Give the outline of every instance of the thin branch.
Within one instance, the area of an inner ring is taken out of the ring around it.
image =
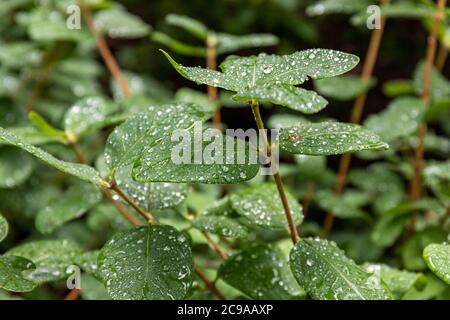
[[[217,70],[217,40],[215,35],[208,35],[206,42],[207,49],[206,50],[206,60],[207,68],[214,70]],[[213,124],[216,129],[222,130],[222,124],[220,107],[218,106],[214,113],[213,120]],[[207,90],[209,99],[214,102],[218,102],[219,99],[218,90],[216,87],[211,86],[207,86]]]
[[[123,217],[135,226],[142,225],[121,203],[114,199],[112,194],[110,190],[101,187],[101,192],[105,197],[119,212]],[[72,148],[78,159],[80,163],[87,164],[86,158],[84,154],[79,146],[75,140],[68,138],[68,146]]]
[[[95,38],[97,47],[100,54],[107,67],[119,86],[124,96],[128,97],[132,95],[132,92],[124,77],[122,72],[107,43],[103,35],[102,35],[97,31],[92,14],[88,6],[84,4],[84,0],[79,0],[79,4],[81,8],[84,17],[89,30]]]
[[[70,291],[64,298],[64,300],[76,300],[78,299],[80,294],[80,290],[78,289],[74,289]]]
[[[129,196],[116,184],[114,180],[111,184],[111,185],[110,189],[114,191],[124,200],[132,207],[147,221],[151,223],[155,223],[157,221],[156,220],[153,215],[149,213],[144,210],[129,197]]]
[[[118,210],[120,214],[134,226],[141,226],[142,224],[129,212],[127,208],[122,205],[119,201],[115,200],[110,190],[106,189],[102,189],[102,193],[111,204]]]
[[[288,223],[289,231],[292,241],[295,244],[300,240],[290,207],[282,180],[278,172],[274,173],[274,177],[275,181],[278,191],[284,210],[286,218]],[[271,148],[260,113],[259,106],[258,102],[252,100],[251,106],[258,128],[263,137],[266,149],[269,157],[271,157]]]
[[[368,49],[365,59],[361,75],[361,79],[364,83],[370,81],[377,59],[381,42],[385,28],[386,18],[382,17],[380,24],[380,29],[373,29]],[[348,174],[350,167],[352,156],[351,154],[344,154],[340,160],[335,187],[335,193],[339,195],[342,194],[346,184]],[[364,92],[356,98],[352,110],[350,120],[351,123],[360,123],[367,97],[367,92]],[[328,212],[325,218],[322,233],[322,237],[327,238],[332,229],[335,218],[333,212]],[[390,4],[390,0],[382,0],[382,6],[386,6]]]
[[[425,67],[422,85],[422,94],[421,99],[425,106],[428,107],[430,100],[430,91],[432,72],[437,49],[437,35],[444,16],[444,11],[446,3],[446,0],[438,0],[436,11],[431,32],[428,38],[428,45],[427,49]],[[427,131],[427,125],[424,121],[421,125],[418,132],[418,144],[415,150],[414,170],[414,174],[410,184],[410,191],[409,196],[412,201],[415,201],[421,198],[422,194],[422,182],[421,176],[424,163],[425,146],[424,145],[425,138]],[[413,219],[413,229],[415,223]]]
[[[225,300],[225,298],[223,294],[218,290],[214,283],[210,281],[204,273],[196,266],[194,270],[195,270],[195,272],[198,276],[205,284],[208,289],[220,300]]]
[[[208,243],[208,246],[214,251],[220,255],[223,260],[227,260],[228,259],[228,255],[224,249],[215,242],[207,232],[202,232]]]

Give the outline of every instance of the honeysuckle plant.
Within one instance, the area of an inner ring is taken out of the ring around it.
[[[119,43],[147,43],[148,36],[182,55],[217,59],[222,55],[249,48],[275,45],[279,39],[272,35],[251,34],[242,37],[212,31],[202,23],[186,16],[167,15],[165,22],[184,29],[207,45],[191,46],[154,31],[149,24],[114,1],[93,0],[41,1],[13,0],[0,5],[0,299],[18,298],[147,300],[164,299],[302,299],[333,300],[448,299],[450,286],[449,218],[450,214],[449,115],[450,83],[443,73],[443,64],[430,69],[429,58],[411,71],[412,80],[391,80],[383,84],[383,91],[392,101],[379,112],[348,124],[326,116],[327,106],[347,115],[350,108],[341,107],[365,95],[377,85],[376,74],[363,71],[362,77],[355,73],[360,60],[355,54],[329,49],[309,49],[283,54],[230,55],[222,60],[218,70],[207,63],[207,68],[183,66],[167,52],[152,51],[152,57],[163,57],[172,67],[173,82],[188,80],[217,91],[211,96],[184,86],[175,92],[166,79],[161,83],[139,68],[124,70],[121,65],[128,55],[119,50],[116,61],[110,46]],[[232,122],[215,126],[219,89],[243,108],[227,110],[261,131],[259,145],[223,131],[234,127]],[[362,14],[365,8],[377,1],[334,1],[319,1],[307,10],[309,14],[342,12]],[[425,122],[431,127],[423,137],[426,157],[420,174],[421,196],[409,199],[409,183],[416,171],[412,164],[422,136],[416,134]],[[432,1],[404,1],[400,9],[383,7],[384,12],[403,16],[413,8],[422,13],[414,16],[437,24]],[[345,159],[350,153],[358,157],[358,165],[349,166],[346,181],[338,193],[335,187],[341,178],[333,169],[337,154]],[[66,28],[67,7],[78,5],[82,22],[79,29]],[[327,237],[323,237],[323,215],[329,213],[337,220]],[[440,24],[430,33],[446,48],[446,37]],[[249,151],[241,162],[226,160],[239,158],[241,150]],[[180,143],[180,132],[194,138]],[[364,71],[369,63],[366,57],[362,62]],[[212,38],[215,52],[209,56]],[[183,155],[181,161],[175,161],[173,155]],[[204,140],[196,141],[198,132]],[[251,161],[252,151],[258,161]],[[206,156],[218,161],[208,162]]]

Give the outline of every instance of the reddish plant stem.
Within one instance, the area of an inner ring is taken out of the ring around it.
[[[103,35],[98,32],[93,19],[92,14],[88,6],[84,2],[83,0],[79,0],[79,3],[88,28],[93,36],[95,37],[97,47],[100,54],[107,67],[117,83],[125,97],[130,97],[132,94],[132,92],[124,77],[122,72],[107,43]]]
[[[78,289],[74,289],[70,291],[64,298],[64,300],[77,300],[80,294],[80,290]]]
[[[141,223],[118,201],[113,198],[111,191],[105,188],[101,188],[101,192],[105,197],[119,212],[123,217],[135,226],[141,225]],[[74,139],[68,137],[68,146],[72,148],[78,159],[81,164],[87,164],[86,156],[84,154],[78,144]]]
[[[210,248],[218,254],[220,255],[223,260],[227,260],[228,259],[228,255],[225,250],[216,243],[207,232],[203,232],[203,234],[207,241]]]
[[[386,18],[382,18],[381,21],[380,29],[373,29],[368,49],[361,74],[361,80],[367,83],[371,79],[378,55],[386,23]],[[347,178],[351,163],[352,155],[348,153],[343,155],[340,160],[335,187],[335,193],[338,195],[342,194],[346,184]],[[367,92],[365,92],[358,96],[355,101],[352,110],[350,120],[351,123],[360,123],[367,97]],[[328,212],[325,218],[322,233],[322,238],[327,238],[332,229],[335,217],[332,212]],[[386,6],[390,4],[390,0],[382,0],[382,6]]]
[[[217,41],[215,35],[208,35],[207,37],[206,44],[207,48],[206,49],[206,60],[207,68],[214,70],[217,70]],[[219,130],[222,130],[222,124],[220,107],[218,106],[214,113],[213,120],[213,127]],[[211,86],[207,86],[207,90],[209,99],[217,104],[219,100],[218,89],[215,87]]]
[[[206,275],[196,266],[194,270],[195,270],[195,272],[198,276],[205,284],[208,289],[220,300],[225,300],[225,298],[223,294],[218,290],[214,283],[210,281]]]
[[[282,180],[278,172],[274,174],[274,178],[281,201],[283,206],[289,229],[289,233],[291,237],[293,243],[296,244],[300,240],[290,207]],[[251,106],[255,119],[258,128],[263,137],[268,156],[271,157],[271,148],[270,143],[267,136],[260,112],[259,105],[257,101],[252,101]]]
[[[437,35],[442,21],[444,17],[444,11],[446,3],[446,0],[438,0],[436,11],[431,32],[428,38],[428,42],[422,88],[422,94],[421,99],[426,108],[429,106],[430,100],[430,91],[432,72],[437,50]],[[424,143],[427,130],[427,125],[424,121],[421,125],[418,132],[418,144],[415,150],[414,169],[414,174],[410,183],[410,190],[409,194],[410,200],[415,201],[421,198],[422,194],[422,180],[421,176],[424,163],[425,147]],[[415,215],[412,221],[412,229],[415,230]]]
[[[156,220],[153,215],[149,213],[144,210],[131,199],[124,191],[119,188],[115,181],[111,184],[111,185],[110,189],[114,191],[133,208],[137,212],[147,221],[152,224],[156,222]]]

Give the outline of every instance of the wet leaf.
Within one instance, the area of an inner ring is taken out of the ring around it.
[[[233,209],[240,215],[248,220],[252,224],[268,229],[286,229],[287,227],[286,217],[276,185],[272,183],[264,183],[252,186],[234,193],[230,197]],[[287,197],[295,224],[298,225],[303,221],[302,209],[294,197],[286,190]]]
[[[261,54],[257,56],[246,57],[230,56],[220,65],[222,72],[196,67],[185,67],[178,64],[167,54],[163,51],[169,61],[178,72],[184,77],[199,84],[205,84],[237,92],[239,99],[250,100],[257,96],[277,103],[284,106],[294,105],[299,108],[299,91],[294,86],[304,83],[308,78],[318,79],[336,76],[351,70],[359,61],[358,57],[337,51],[322,49],[311,49],[284,56]],[[286,98],[282,97],[286,92],[290,93]],[[314,104],[314,100],[309,102]]]
[[[450,245],[447,243],[440,244],[430,244],[424,249],[423,256],[424,259],[431,271],[448,284],[450,284]]]
[[[76,258],[81,252],[79,246],[72,242],[67,240],[40,240],[22,244],[9,250],[6,254],[9,256],[15,256],[22,257],[31,261],[36,265],[36,269],[26,272],[26,279],[39,283],[41,283],[63,279],[67,276],[66,271],[67,267],[74,264]]]
[[[197,218],[192,222],[193,226],[198,229],[203,231],[221,236],[228,238],[233,238],[244,239],[248,237],[248,228],[240,223],[234,219],[229,218],[225,216],[204,215]]]
[[[280,148],[285,151],[296,154],[313,155],[334,155],[365,150],[380,150],[387,149],[388,145],[385,143],[375,134],[361,126],[353,124],[330,122],[323,122],[321,123],[303,123],[290,128],[284,128],[280,130]]]
[[[174,104],[158,106],[149,106],[147,112],[139,114],[131,118],[114,130],[107,140],[105,150],[105,158],[109,168],[113,171],[119,167],[131,165],[144,154],[147,150],[164,137],[171,134],[175,130],[189,128],[197,121],[203,122],[207,115],[199,110],[199,108],[194,105],[177,103],[179,104]]]
[[[119,187],[140,206],[149,210],[156,209],[164,209],[176,206],[184,201],[187,195],[188,187],[186,184],[167,183],[160,183],[156,182],[152,183],[145,183],[134,181],[131,176],[131,166],[118,169],[116,176],[116,181]]]
[[[0,256],[0,288],[8,291],[17,292],[28,292],[33,290],[38,284],[26,279],[23,275],[24,272],[28,272],[36,266],[30,261],[21,257],[11,256]]]
[[[167,24],[181,28],[185,30],[201,40],[206,40],[208,33],[208,28],[204,24],[199,21],[194,19],[187,16],[175,14],[169,14],[164,18]]]
[[[401,248],[400,252],[402,260],[404,266],[409,270],[423,271],[427,269],[427,265],[423,257],[423,252],[426,247],[431,244],[438,243],[442,243],[447,240],[448,232],[439,227],[429,227],[415,233],[412,237],[405,242]]]
[[[365,127],[372,131],[381,137],[384,141],[391,142],[397,139],[407,137],[416,133],[421,122],[426,109],[425,106],[419,98],[411,97],[400,97],[389,104],[386,110],[378,114],[370,115],[364,123]]]
[[[193,264],[191,252],[186,237],[171,227],[160,225],[143,227],[118,233],[104,246],[98,258],[99,272],[110,296],[115,300],[133,299],[137,300],[184,299],[193,281]]]
[[[232,98],[238,101],[250,101],[253,99],[264,102],[270,102],[275,104],[282,105],[294,110],[307,114],[313,114],[319,112],[327,106],[328,102],[314,91],[310,91],[285,84],[283,85],[257,86],[240,92]]]
[[[360,95],[368,91],[376,84],[376,80],[373,78],[367,82],[362,81],[360,77],[355,76],[351,75],[344,75],[342,76],[318,80],[314,82],[315,89],[322,95],[328,98],[331,98],[336,100],[345,101],[353,100]]]
[[[232,256],[222,264],[219,270],[219,277],[227,283],[253,299],[261,299],[274,300],[290,299],[304,295],[302,289],[296,285],[287,263],[287,259],[280,250],[271,246],[263,245],[256,245],[239,252]]]
[[[332,212],[336,217],[343,219],[370,219],[367,213],[359,208],[359,203],[356,203],[346,196],[346,194],[342,195],[337,195],[333,192],[329,190],[321,190],[316,193],[315,200],[322,209],[328,212]]]
[[[109,124],[107,116],[118,110],[118,106],[115,104],[101,97],[93,96],[78,101],[68,109],[64,117],[64,125],[65,129],[77,137],[80,137],[89,133],[97,129],[99,129]]]
[[[249,180],[256,176],[259,171],[259,160],[256,146],[230,135],[224,135],[216,129],[205,129],[202,134],[202,128],[197,123],[192,129],[182,132],[174,138],[167,135],[146,150],[142,157],[135,162],[132,175],[135,180],[142,182],[170,182],[187,183],[191,182],[211,184],[232,184]]]
[[[19,186],[25,182],[29,178],[33,171],[34,167],[34,161],[32,157],[24,152],[20,150],[10,147],[2,147],[0,150],[0,188],[14,188]]]
[[[324,240],[318,239],[304,239],[298,242],[291,252],[290,259],[291,269],[297,281],[308,293],[313,299],[322,300],[381,300],[392,299],[392,295],[383,283],[381,283],[369,273],[359,266],[352,260],[346,257],[343,251],[338,248],[334,242]]]
[[[383,264],[365,263],[363,266],[366,271],[373,274],[379,281],[380,283],[383,282],[387,287],[394,295],[396,299],[400,299],[404,294],[414,287],[418,289],[422,289],[426,286],[427,280],[425,276],[420,273],[416,273],[403,270],[399,270]]]
[[[91,184],[82,183],[84,184],[76,184],[72,186],[60,196],[56,199],[52,200],[48,205],[38,212],[35,223],[37,228],[41,233],[48,234],[50,233],[72,220],[80,217],[87,211],[99,203],[102,197],[100,191],[96,187]]]
[[[217,54],[226,54],[238,51],[239,50],[254,48],[273,46],[277,45],[280,42],[277,36],[270,34],[255,34],[239,35],[235,35],[224,33],[214,33],[217,43]]]
[[[7,130],[0,127],[0,140],[6,143],[20,148],[26,151],[37,158],[45,162],[51,166],[63,172],[99,186],[101,185],[101,180],[99,174],[95,169],[91,167],[86,165],[67,162],[57,159],[53,156],[45,151],[32,145],[28,143],[22,138]]]
[[[131,14],[120,8],[110,8],[112,9],[102,10],[95,14],[94,19],[95,24],[98,30],[112,38],[126,38],[131,39],[144,37],[149,34],[151,27],[144,22],[140,17]]]

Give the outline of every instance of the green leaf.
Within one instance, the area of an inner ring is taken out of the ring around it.
[[[186,184],[165,183],[142,183],[133,180],[131,176],[131,166],[119,168],[116,174],[116,181],[119,187],[140,206],[149,210],[158,209],[164,209],[176,206],[184,201],[187,195],[188,187]]]
[[[309,16],[316,16],[332,14],[341,13],[349,14],[365,10],[372,4],[375,4],[375,2],[371,0],[361,0],[357,1],[349,0],[319,0],[313,5],[309,6],[306,11]]]
[[[417,232],[409,239],[405,242],[401,248],[400,252],[403,264],[408,270],[415,270],[419,271],[426,270],[427,266],[423,258],[423,252],[426,247],[431,244],[436,243],[441,243],[447,240],[448,233],[441,228],[436,226],[437,227],[429,227],[424,229]]]
[[[8,44],[3,43],[1,44],[2,48],[0,52],[0,61],[3,66],[11,68],[19,68],[27,66],[35,66],[41,63],[42,57],[42,53],[38,50],[33,42],[18,42],[16,41]]]
[[[110,296],[114,299],[152,300],[163,299],[181,299],[185,298],[192,283],[194,266],[190,249],[186,237],[170,226],[159,225],[143,227],[118,233],[103,247],[98,258],[99,272]]]
[[[248,143],[231,135],[224,135],[217,129],[206,129],[202,131],[202,126],[197,123],[192,128],[172,138],[168,134],[148,148],[141,158],[136,161],[132,173],[134,180],[142,182],[167,182],[188,183],[193,182],[211,184],[231,184],[249,180],[256,176],[259,171],[258,151],[255,144]]]
[[[95,251],[90,251],[84,252],[79,255],[75,258],[75,262],[79,267],[80,265],[81,269],[87,273],[92,274],[96,274],[98,269],[97,262],[98,256],[100,251],[98,250],[93,250]]]
[[[359,209],[359,204],[354,202],[348,197],[349,193],[342,195],[337,195],[330,190],[321,190],[316,193],[315,200],[322,209],[328,212],[332,212],[336,217],[343,219],[353,219],[357,218],[362,219],[370,219],[367,213]]]
[[[35,265],[30,261],[26,259],[20,257],[12,256],[0,256],[0,288],[8,291],[17,292],[28,292],[33,290],[37,285],[37,284],[24,278],[23,273],[31,270],[35,268]]]
[[[180,88],[175,95],[175,100],[184,103],[188,103],[195,104],[199,106],[204,107],[205,112],[214,112],[218,107],[218,103],[210,100],[207,94],[188,88]]]
[[[367,128],[381,137],[384,141],[391,142],[397,139],[407,137],[416,133],[421,122],[426,109],[424,104],[419,98],[411,97],[401,97],[396,99],[388,105],[387,109],[381,113],[370,115],[364,123]]]
[[[57,142],[60,143],[61,141],[59,138],[51,137],[47,134],[40,131],[34,127],[28,126],[21,126],[19,127],[8,127],[8,131],[16,136],[20,137],[23,140],[32,145],[40,145]],[[0,146],[6,145],[10,143],[8,143],[0,139]]]
[[[342,76],[314,81],[315,89],[322,95],[326,97],[341,101],[347,101],[352,100],[364,93],[370,90],[376,84],[376,80],[373,78],[368,81],[363,81],[360,77],[352,75],[344,75]]]
[[[13,248],[6,253],[9,256],[16,256],[25,258],[31,261],[36,265],[36,269],[31,271],[26,272],[26,278],[31,281],[41,283],[63,279],[67,276],[66,271],[67,267],[75,263],[75,259],[81,252],[81,250],[77,244],[67,240],[42,240],[25,243]]]
[[[367,168],[361,169],[354,169],[350,171],[348,178],[349,182],[361,189],[371,194],[375,198],[372,206],[375,212],[380,214],[396,207],[405,199],[405,186],[401,176],[390,170],[385,165],[372,165]]]
[[[249,233],[248,228],[240,223],[234,219],[229,218],[225,216],[204,215],[197,218],[192,222],[193,226],[198,229],[203,231],[221,236],[228,238],[234,238],[243,239],[247,238]]]
[[[405,227],[406,223],[410,216],[413,212],[414,208],[411,204],[402,204],[384,213],[381,217],[376,223],[372,232],[371,237],[372,241],[379,246],[383,247],[387,247],[393,245],[403,231]]]
[[[133,113],[146,111],[146,107],[156,104],[167,103],[172,101],[172,92],[165,86],[156,80],[149,76],[135,73],[128,71],[123,71],[123,75],[126,82],[130,88],[133,95],[130,97],[124,97],[123,93],[120,87],[114,77],[111,77],[110,82],[110,86],[114,100],[120,102],[125,110]],[[144,104],[144,108],[140,107],[139,104]]]
[[[423,257],[431,271],[448,284],[450,284],[450,244],[446,243],[440,244],[430,244],[425,248],[423,253]]]
[[[99,129],[109,124],[107,117],[118,110],[118,106],[115,104],[101,97],[94,97],[88,97],[78,101],[68,109],[64,117],[64,126],[66,130],[77,137],[80,137],[89,133],[97,129]]]
[[[236,35],[229,34],[223,33],[215,33],[214,35],[217,42],[217,54],[226,54],[245,49],[273,46],[279,44],[279,39],[275,35],[269,34],[258,34]]]
[[[96,187],[91,184],[82,183],[84,184],[76,184],[72,186],[60,196],[52,201],[37,214],[35,223],[37,228],[41,233],[48,234],[52,232],[70,221],[78,218],[98,203],[99,203],[102,197],[100,191]]]
[[[79,41],[88,39],[89,35],[86,30],[69,29],[66,24],[64,20],[58,20],[57,21],[45,20],[33,21],[28,27],[28,33],[31,39],[35,41],[49,42],[60,41]],[[57,18],[62,18],[62,16],[60,17]]]
[[[338,248],[334,242],[324,240],[318,239],[304,239],[298,242],[290,253],[290,262],[292,271],[297,281],[308,293],[313,299],[322,300],[380,300],[391,299],[392,295],[387,288],[369,273],[359,266],[352,260],[346,257],[343,251]]]
[[[361,126],[353,124],[330,122],[324,122],[320,123],[303,123],[290,128],[284,128],[280,130],[280,149],[294,154],[315,155],[334,155],[365,150],[383,150],[388,148],[387,144],[381,141],[381,139],[375,134]]]
[[[194,36],[202,40],[206,40],[208,33],[208,28],[204,24],[199,21],[194,19],[187,16],[180,15],[176,14],[169,14],[164,18],[167,24],[181,28],[185,30]]]
[[[53,138],[58,141],[62,143],[66,142],[66,137],[64,132],[58,129],[57,129],[48,123],[42,116],[37,113],[33,111],[28,114],[28,117],[31,123],[38,129],[49,137]]]
[[[158,106],[149,106],[147,112],[139,114],[129,119],[124,123],[115,129],[106,142],[105,153],[106,162],[112,172],[119,167],[131,165],[138,159],[153,145],[176,129],[183,129],[191,127],[197,121],[202,121],[208,116],[200,111],[198,106],[178,103],[174,104]]]
[[[405,95],[411,95],[415,93],[415,91],[413,85],[410,80],[389,80],[391,81],[386,81],[383,85],[382,89],[384,94],[389,97],[393,98],[394,97]]]
[[[403,270],[399,270],[383,264],[365,263],[363,266],[366,271],[373,274],[379,281],[384,283],[387,287],[394,295],[396,299],[400,299],[404,294],[414,287],[418,289],[422,289],[426,286],[427,280],[425,276],[420,273],[416,273]]]
[[[434,66],[432,72],[431,79],[430,94],[431,102],[434,102],[450,96],[450,81],[445,78]],[[417,95],[422,95],[423,78],[424,76],[425,62],[420,62],[415,71],[413,81],[414,87]]]
[[[319,112],[327,106],[328,102],[314,91],[310,91],[285,84],[278,85],[274,84],[275,85],[263,86],[257,86],[240,92],[232,98],[238,101],[250,101],[253,99],[264,102],[270,102],[275,104],[282,105],[294,110],[307,114],[313,114]]]
[[[227,283],[253,299],[263,299],[268,300],[281,299],[290,299],[301,296],[303,292],[296,284],[290,271],[287,263],[287,259],[279,249],[268,245],[255,245],[235,254],[222,264],[219,270],[219,277]]]
[[[110,8],[112,9],[103,10],[95,14],[94,21],[98,31],[106,34],[112,38],[126,38],[131,39],[144,37],[148,35],[152,28],[144,22],[140,17],[131,14],[120,8]]]
[[[256,225],[268,229],[287,229],[287,222],[283,206],[275,184],[271,183],[263,183],[248,187],[235,193],[230,196],[232,206],[237,213],[248,220],[252,225]],[[299,225],[303,220],[302,208],[294,197],[290,193],[286,191],[288,201],[294,221],[295,225]]]
[[[206,48],[199,46],[192,46],[177,40],[164,33],[157,31],[151,32],[151,38],[152,40],[169,48],[174,52],[184,56],[205,57],[206,55]]]
[[[32,145],[28,143],[22,138],[15,135],[11,132],[0,127],[0,141],[4,141],[6,143],[20,148],[26,151],[37,158],[45,162],[51,166],[63,172],[77,177],[82,180],[92,183],[99,186],[103,185],[101,180],[98,172],[93,168],[87,165],[71,163],[67,162],[57,159],[53,156],[45,151]]]
[[[304,83],[308,78],[317,79],[331,77],[342,74],[350,70],[359,62],[359,58],[353,55],[331,50],[321,49],[311,49],[284,56],[261,54],[257,56],[246,57],[230,56],[220,65],[222,72],[196,67],[185,67],[176,63],[166,52],[162,51],[173,66],[182,76],[197,83],[226,89],[238,93],[239,99],[254,99],[254,97],[261,97],[285,106],[294,106],[301,109],[298,95],[303,91],[298,91],[294,86]],[[286,100],[281,96],[289,93]],[[317,102],[313,100],[309,103]]]
[[[0,150],[0,188],[15,188],[21,185],[29,178],[32,173],[34,169],[34,162],[33,158],[24,152],[10,147],[2,147]]]
[[[8,222],[7,221],[5,217],[0,213],[0,243],[5,239],[8,234],[9,228]]]
[[[305,118],[303,116],[288,114],[282,113],[284,114],[276,114],[271,116],[267,122],[268,127],[270,128],[277,129],[293,127],[300,124],[309,123],[309,121]]]

